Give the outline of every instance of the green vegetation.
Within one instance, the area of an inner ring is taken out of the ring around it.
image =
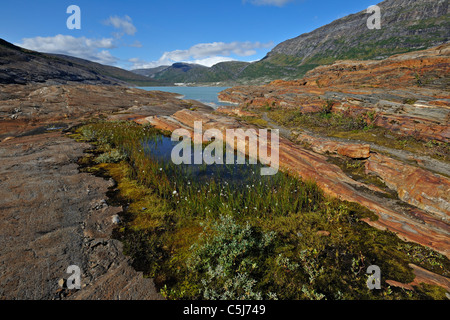
[[[331,113],[333,105],[335,104],[335,102],[331,100],[327,100],[325,104],[322,107],[322,113],[325,115],[327,115]]]
[[[248,222],[244,225],[240,225],[230,216],[220,216],[219,220],[204,228],[204,232],[200,237],[208,240],[195,243],[191,248],[193,252],[187,262],[189,272],[207,275],[201,280],[200,293],[201,297],[208,300],[225,300],[262,299],[262,293],[252,291],[258,282],[250,277],[258,267],[258,260],[266,255],[274,239],[274,233],[254,231]],[[267,298],[276,298],[275,294],[269,292]]]
[[[103,153],[97,157],[95,158],[95,162],[98,163],[117,163],[126,160],[126,155],[119,150],[115,149],[113,149]]]
[[[117,182],[116,190],[111,190],[112,200],[126,205],[126,211],[114,235],[124,243],[124,252],[133,258],[133,266],[154,279],[162,294],[169,299],[427,299],[432,298],[445,299],[445,292],[442,288],[426,285],[411,291],[388,286],[384,281],[389,279],[407,283],[413,282],[414,276],[408,264],[413,263],[448,277],[450,263],[448,259],[421,246],[403,242],[393,233],[372,228],[361,219],[376,219],[375,215],[361,206],[325,196],[317,185],[282,172],[272,177],[261,177],[249,167],[236,175],[242,180],[228,180],[223,176],[194,179],[182,167],[156,161],[146,146],[162,140],[163,134],[150,126],[141,126],[131,122],[99,122],[85,125],[77,130],[74,138],[91,142],[97,148],[80,161],[85,171],[111,177]],[[378,265],[382,271],[382,290],[369,290],[366,285],[368,265]],[[101,153],[119,150],[127,159],[117,163],[94,163]]]
[[[382,192],[378,192],[370,191],[381,197],[394,199],[398,199],[398,193],[388,188],[384,182],[378,177],[374,175],[370,175],[366,174],[365,167],[365,161],[354,159],[348,158],[344,159],[340,157],[336,157],[330,156],[328,159],[329,162],[334,164],[338,166],[348,175],[354,180],[362,182],[366,184],[375,186],[379,188]],[[366,191],[370,192],[369,190]]]
[[[319,65],[314,63],[308,64],[302,64],[302,58],[285,55],[275,54],[258,62],[252,63],[233,61],[220,63],[210,67],[188,64],[177,64],[155,74],[155,80],[176,83],[206,83],[225,82],[229,81],[240,82],[265,78],[270,80],[283,79],[295,79],[303,77],[307,72]]]
[[[319,65],[316,63],[303,63],[303,58],[280,54],[274,54],[260,61],[251,64],[243,70],[243,72],[239,75],[239,79],[256,79],[265,77],[273,80],[280,79],[296,79],[301,78],[305,75],[307,71],[312,70]]]
[[[268,112],[268,117],[272,120],[279,124],[289,128],[293,128],[304,127],[310,129],[314,129],[319,132],[332,134],[335,131],[346,131],[367,130],[372,128],[368,119],[362,115],[357,117],[352,117],[339,113],[332,113],[331,110],[333,105],[333,101],[327,101],[323,106],[321,112],[313,113],[304,113],[299,110],[292,110],[278,109]]]
[[[432,140],[428,141],[424,141],[414,136],[407,136],[398,134],[384,128],[373,125],[377,115],[373,112],[367,112],[358,116],[354,116],[339,112],[331,113],[332,101],[328,101],[324,104],[322,112],[312,113],[303,113],[299,110],[275,109],[267,112],[269,118],[278,124],[286,127],[292,129],[304,128],[327,136],[371,142],[381,146],[427,155],[436,159],[446,161],[450,161],[450,144]],[[409,100],[404,103],[413,103],[414,100]]]
[[[244,121],[247,123],[255,125],[259,127],[266,128],[268,127],[268,122],[265,120],[260,118],[249,116],[242,116],[238,118]],[[267,110],[271,110],[269,106]]]

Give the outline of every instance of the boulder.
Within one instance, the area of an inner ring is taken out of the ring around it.
[[[366,162],[366,173],[376,175],[382,179],[388,187],[396,191],[400,199],[408,203],[426,211],[445,222],[449,223],[450,213],[450,179],[423,169],[402,162],[375,152]]]

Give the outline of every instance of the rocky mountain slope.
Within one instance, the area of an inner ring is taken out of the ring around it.
[[[53,56],[68,61],[73,64],[79,66],[83,67],[98,73],[102,75],[116,79],[121,81],[139,86],[156,86],[165,85],[164,83],[160,83],[158,80],[150,79],[141,75],[116,67],[104,65],[83,59],[78,58],[65,55],[48,54],[49,56]]]
[[[265,125],[258,116],[265,113],[288,111],[293,118],[328,107],[324,118],[339,113],[343,115],[340,120],[356,115],[372,117],[372,123],[389,130],[386,134],[417,134],[430,139],[432,148],[449,141],[449,44],[437,48],[394,56],[382,61],[344,61],[314,69],[299,81],[276,81],[266,86],[241,86],[224,91],[221,98],[242,104],[238,108],[214,110],[197,102],[180,100],[175,93],[151,92],[119,86],[81,85],[0,85],[0,179],[2,228],[5,232],[5,244],[0,251],[0,299],[159,299],[153,280],[131,269],[129,258],[123,256],[121,243],[111,238],[116,216],[123,209],[108,201],[106,191],[115,191],[113,182],[79,172],[76,161],[88,145],[70,140],[62,129],[93,119],[130,120],[171,131],[182,127],[192,133],[194,121],[203,121],[204,129],[255,128],[251,121],[255,121],[259,126],[274,126],[269,120]],[[336,139],[311,133],[297,126],[294,131],[285,126],[280,139],[279,167],[302,177],[315,180],[326,194],[360,204],[373,212],[378,218],[361,220],[376,228],[391,231],[410,243],[398,244],[406,247],[418,244],[431,248],[426,256],[412,252],[411,263],[403,267],[413,269],[409,278],[384,278],[389,286],[414,290],[419,283],[436,284],[450,292],[449,268],[444,264],[433,264],[438,253],[447,259],[450,255],[449,228],[450,206],[450,178],[448,161],[432,159],[424,155],[381,147],[378,142],[386,138],[377,132],[374,143]],[[82,268],[82,290],[71,292],[66,287],[66,268],[69,263],[75,263]],[[331,237],[340,238],[340,234],[323,229],[316,235],[325,241]],[[387,250],[384,243],[380,243],[372,249]],[[353,246],[353,242],[340,242],[344,245]],[[228,113],[245,117],[230,117]]]
[[[149,68],[137,69],[132,70],[133,73],[141,75],[148,77],[153,78],[155,74],[166,69],[170,67],[169,65],[165,65],[157,67],[153,68]]]
[[[159,83],[146,77],[118,68],[107,66],[81,59],[67,56],[41,53],[21,48],[14,45],[0,38],[0,84],[53,83],[57,83],[61,84],[66,83],[100,84],[115,85],[120,84],[155,85]]]
[[[387,0],[377,4],[381,9],[381,29],[368,30],[367,21],[371,14],[364,10],[358,13],[347,16],[315,30],[279,44],[262,60],[252,65],[240,76],[245,77],[271,77],[273,72],[281,78],[295,78],[318,65],[328,64],[338,60],[351,59],[363,60],[384,58],[394,54],[418,50],[428,48],[448,42],[450,38],[450,18],[447,0]]]
[[[371,14],[364,11],[344,17],[314,31],[286,41],[277,45],[268,55],[268,59],[279,54],[301,58],[302,63],[310,62],[319,63],[324,62],[326,63],[336,59],[362,59],[384,57],[397,53],[420,49],[445,43],[449,40],[450,34],[449,28],[450,18],[448,14],[448,1],[442,0],[386,0],[377,5],[381,8],[381,29],[368,30],[367,21]]]

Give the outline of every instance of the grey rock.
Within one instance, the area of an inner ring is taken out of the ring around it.
[[[113,217],[112,215],[112,223],[116,225],[119,224],[120,224],[121,220],[119,216],[118,215],[114,215]]]

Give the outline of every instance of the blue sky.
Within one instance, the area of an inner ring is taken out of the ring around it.
[[[261,59],[278,43],[313,30],[338,18],[367,9],[370,5],[377,4],[377,0],[347,0],[343,1],[329,0],[141,0],[120,1],[116,0],[13,0],[2,1],[0,13],[0,37],[17,45],[42,52],[62,53],[128,69],[165,65],[180,61],[198,63],[210,66],[218,62],[228,60],[255,61]],[[69,30],[65,24],[69,16],[66,12],[69,5],[78,5],[81,10],[81,30]]]

